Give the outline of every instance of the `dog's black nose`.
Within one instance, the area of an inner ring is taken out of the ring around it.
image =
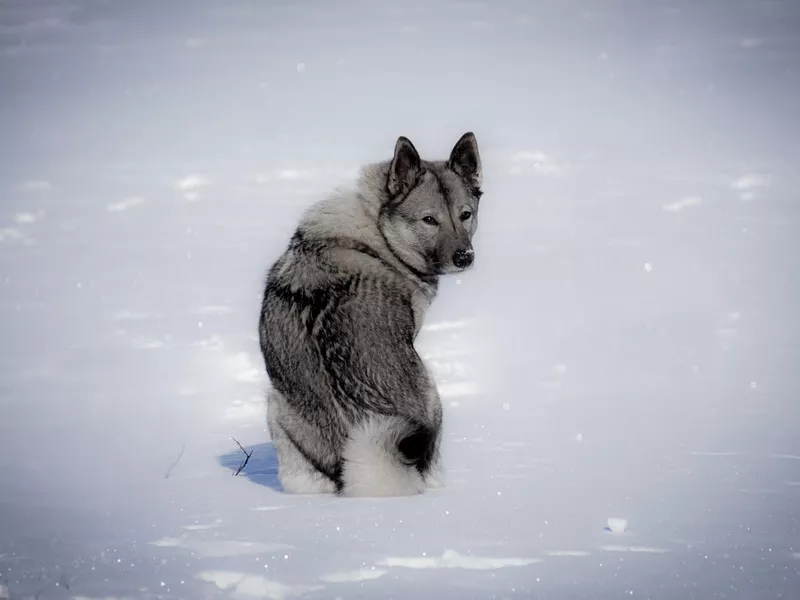
[[[471,250],[459,250],[454,253],[453,258],[453,264],[458,268],[463,269],[468,267],[472,264],[474,257],[474,252]]]

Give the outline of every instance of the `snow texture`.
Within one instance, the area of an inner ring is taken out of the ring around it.
[[[340,2],[1,0],[0,19],[0,597],[54,599],[348,598],[796,599],[800,588],[800,170],[800,3],[788,1],[728,0],[654,2],[482,0]],[[265,422],[266,381],[255,329],[265,270],[287,243],[297,219],[311,202],[351,179],[359,164],[388,157],[398,135],[408,136],[425,157],[444,156],[467,129],[477,133],[486,179],[473,270],[444,280],[417,345],[434,374],[445,405],[445,486],[405,498],[344,498],[282,494]],[[609,517],[626,520],[624,532],[606,531]]]

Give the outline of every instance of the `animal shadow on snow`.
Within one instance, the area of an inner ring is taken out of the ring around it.
[[[236,444],[232,442],[233,447],[231,451],[219,457],[219,463],[224,467],[230,470],[233,475],[239,471],[238,477],[244,477],[257,484],[262,485],[279,492],[284,492],[278,478],[278,461],[276,452],[272,443],[269,442],[243,447],[250,456],[245,466],[241,468],[246,456]]]

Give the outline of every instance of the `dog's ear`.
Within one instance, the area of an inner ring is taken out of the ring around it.
[[[448,167],[476,187],[480,187],[482,180],[482,168],[476,138],[472,132],[467,132],[458,140],[451,153],[448,163]]]
[[[395,196],[410,189],[417,177],[421,168],[421,160],[419,155],[413,144],[408,138],[401,136],[397,140],[394,152],[394,156],[390,166],[387,183],[387,187],[391,195]]]

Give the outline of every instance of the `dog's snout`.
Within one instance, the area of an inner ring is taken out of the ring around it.
[[[460,249],[455,252],[453,256],[453,264],[458,268],[463,269],[468,267],[472,264],[474,257],[474,253],[471,249],[467,250]]]

